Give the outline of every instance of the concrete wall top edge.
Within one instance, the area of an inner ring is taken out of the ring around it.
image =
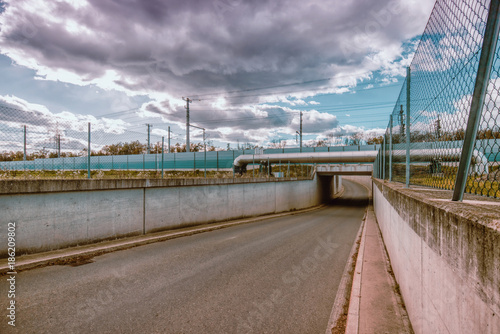
[[[177,187],[207,185],[219,185],[248,183],[279,182],[299,181],[312,180],[314,177],[306,178],[243,178],[191,179],[91,179],[69,180],[65,179],[55,180],[0,180],[0,195],[12,195],[17,194],[40,193],[63,192],[80,191],[107,190],[144,188],[167,187]]]
[[[383,187],[386,187],[406,197],[419,201],[450,214],[485,226],[493,229],[500,234],[500,200],[484,197],[478,195],[464,194],[464,202],[455,202],[451,201],[452,195],[452,191],[416,186],[411,186],[407,189],[404,184],[395,182],[389,182],[374,178],[372,178],[375,185],[383,192]]]

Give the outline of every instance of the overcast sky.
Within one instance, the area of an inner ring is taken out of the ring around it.
[[[262,144],[278,138],[289,139],[291,145],[299,125],[299,110],[304,112],[304,140],[322,139],[330,133],[356,131],[375,132],[385,128],[401,86],[403,77],[434,4],[434,0],[334,0],[330,1],[274,0],[74,0],[52,1],[0,1],[0,68],[3,79],[0,84],[0,104],[28,111],[27,118],[33,118],[30,123],[59,125],[68,120],[85,124],[89,121],[109,129],[110,134],[146,133],[145,123],[153,123],[153,135],[165,135],[167,126],[171,126],[177,143],[185,141],[185,97],[191,97],[191,123],[205,128],[215,144],[252,142]],[[194,141],[200,141],[199,133],[193,128]]]

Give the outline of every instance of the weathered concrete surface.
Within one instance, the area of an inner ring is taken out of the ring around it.
[[[411,322],[415,333],[500,333],[500,201],[482,197],[467,195],[463,203],[450,202],[451,192],[413,187],[406,189],[404,185],[374,180],[374,205],[377,218],[397,281],[400,287]]]
[[[63,179],[43,180],[0,180],[0,195],[24,194],[29,193],[63,192],[89,190],[89,191],[98,190],[130,189],[141,188],[168,187],[190,186],[203,185],[238,184],[269,182],[270,179],[264,178],[188,178],[186,179],[87,179],[67,180]],[[294,179],[279,178],[270,180],[274,182],[286,182]]]
[[[142,201],[143,189],[132,189],[134,190],[90,191],[20,195],[0,196],[0,256],[6,257],[7,251],[7,231],[9,222],[15,222],[16,254],[29,253],[66,247],[80,244],[95,240],[103,240],[116,237],[138,235],[143,233],[143,206]]]
[[[45,251],[103,240],[219,221],[286,211],[314,206],[321,202],[321,186],[316,178],[298,181],[282,180],[272,182],[261,180],[252,183],[251,179],[161,180],[89,180],[67,181],[63,180],[43,181],[10,181],[0,182],[0,209],[0,257],[7,256],[7,230],[9,222],[16,222],[16,250],[17,254]]]

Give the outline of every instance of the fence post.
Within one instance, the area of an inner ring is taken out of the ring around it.
[[[161,165],[161,177],[163,180],[164,174],[164,138],[162,135],[162,149],[161,160],[162,158]]]
[[[255,160],[254,158],[255,154],[253,154],[252,161],[252,177],[255,178]]]
[[[23,126],[24,130],[24,151],[23,160],[25,161],[27,160],[26,143],[26,131],[27,133],[26,127],[27,129],[26,125]]]
[[[495,56],[496,46],[499,34],[500,20],[500,1],[496,0],[491,0],[490,5],[479,63],[471,105],[459,166],[457,173],[452,201],[462,201],[467,182],[468,173],[476,139],[477,132],[482,113],[483,105],[489,82],[492,65]]]
[[[382,172],[381,174],[382,168],[382,145],[379,150],[378,159],[378,170],[377,172],[378,176],[376,177],[381,178],[382,176]]]
[[[90,180],[91,176],[91,165],[90,167],[91,159],[91,124],[92,123],[88,122],[88,157],[87,162],[88,168],[88,177]]]
[[[392,181],[392,133],[393,121],[393,117],[391,113],[390,118],[390,124],[389,143],[389,181]]]
[[[385,155],[385,144],[386,140],[385,137],[385,133],[384,136],[382,144],[382,179],[385,180],[385,160],[386,162]]]
[[[409,188],[410,178],[410,113],[411,107],[410,103],[411,81],[411,71],[410,67],[407,67],[407,76],[406,80],[407,84],[406,97],[406,149],[406,187]]]

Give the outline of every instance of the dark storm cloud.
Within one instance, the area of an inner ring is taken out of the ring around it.
[[[298,113],[275,105],[263,98],[272,98],[273,94],[285,96],[292,91],[300,92],[301,97],[314,94],[303,90],[326,92],[340,86],[355,85],[361,74],[391,66],[402,54],[385,51],[399,48],[402,41],[421,32],[422,15],[427,15],[416,1],[407,0],[389,1],[384,0],[330,1],[268,0],[251,1],[235,0],[88,0],[45,1],[39,0],[9,1],[5,7],[0,0],[0,52],[7,55],[17,63],[37,70],[40,77],[83,85],[91,82],[105,89],[124,89],[130,94],[148,95],[152,101],[142,106],[145,117],[161,117],[162,121],[183,126],[187,115],[180,97],[188,96],[197,100],[191,107],[191,123],[214,131],[212,138],[249,140],[262,139],[275,129],[286,129],[289,134],[298,129]],[[338,127],[338,120],[330,114],[312,111],[304,115],[304,126],[309,133],[320,133]],[[289,86],[285,84],[338,76],[351,78],[319,81],[307,85]],[[285,85],[260,91],[255,88]],[[224,96],[224,103],[216,102],[219,96]],[[251,106],[263,102],[269,102],[266,106]],[[206,95],[219,91],[222,95]],[[217,131],[229,127],[230,131]]]
[[[46,11],[30,10],[32,1],[12,2],[7,12],[9,21],[5,20],[1,44],[3,50],[19,49],[36,58],[37,62],[52,69],[64,68],[76,73],[89,80],[102,76],[105,70],[115,69],[123,79],[116,82],[129,88],[168,92],[174,96],[190,93],[194,94],[266,86],[273,83],[293,82],[331,76],[341,71],[343,65],[360,66],[368,53],[376,53],[376,44],[355,45],[355,34],[362,35],[374,31],[373,39],[385,43],[397,43],[413,34],[412,25],[407,23],[408,15],[394,15],[389,11],[395,2],[366,0],[352,1],[253,1],[227,0],[192,1],[130,0],[125,1],[107,0],[90,0],[87,6],[79,7],[60,2],[50,3]],[[68,19],[75,22],[76,30],[67,25]],[[369,25],[378,20],[382,23]]]

